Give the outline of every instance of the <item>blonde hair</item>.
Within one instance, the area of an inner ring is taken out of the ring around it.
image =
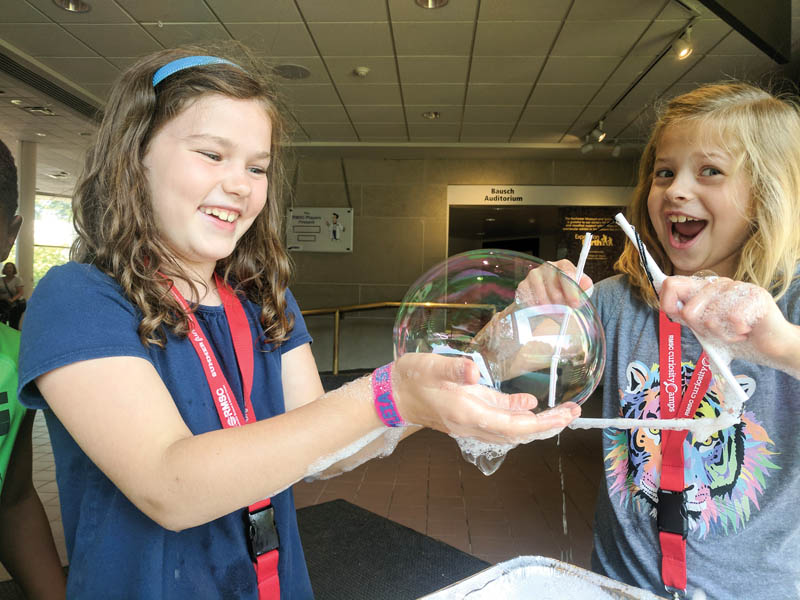
[[[209,54],[209,48],[185,47],[161,51],[142,58],[124,72],[112,89],[95,144],[90,148],[72,201],[78,237],[71,250],[71,258],[79,262],[92,263],[117,281],[125,294],[140,310],[142,315],[138,330],[142,344],[166,344],[165,326],[181,337],[188,331],[188,320],[164,283],[164,277],[188,281],[192,291],[190,302],[195,303],[200,297],[195,283],[175,258],[156,228],[146,172],[142,162],[150,142],[159,129],[199,98],[211,94],[261,102],[272,125],[271,156],[267,176],[270,183],[265,207],[239,241],[231,255],[217,263],[217,272],[252,301],[261,306],[260,319],[266,342],[279,343],[287,338],[293,322],[286,314],[286,291],[291,271],[290,260],[282,244],[282,194],[287,187],[281,151],[287,135],[277,96],[264,69],[240,46],[234,45],[215,49],[212,53],[237,64],[211,64],[187,68],[166,77],[155,90],[152,81],[155,70],[179,58]]]
[[[800,111],[794,100],[787,97],[778,97],[762,89],[743,82],[728,82],[702,86],[670,100],[659,114],[640,161],[638,183],[631,203],[626,212],[629,222],[638,230],[643,242],[664,272],[671,275],[673,267],[658,239],[648,215],[647,201],[652,182],[657,146],[667,127],[678,125],[691,124],[695,130],[721,141],[739,169],[743,169],[749,183],[751,198],[748,215],[751,219],[750,235],[742,244],[734,279],[758,285],[770,291],[776,299],[785,294],[793,280],[800,255]],[[627,275],[633,286],[648,304],[657,308],[658,301],[640,263],[638,251],[629,240],[614,268]]]

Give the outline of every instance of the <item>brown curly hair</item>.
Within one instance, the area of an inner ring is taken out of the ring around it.
[[[282,244],[282,196],[287,189],[282,152],[287,136],[287,126],[268,71],[241,46],[233,45],[223,48],[183,47],[161,51],[142,58],[125,71],[113,87],[93,146],[89,149],[73,200],[74,221],[78,236],[71,250],[71,258],[78,262],[93,264],[116,280],[125,294],[142,312],[138,333],[143,344],[163,346],[166,342],[165,326],[181,337],[188,332],[188,320],[163,280],[185,280],[191,287],[190,304],[195,305],[200,297],[196,284],[180,265],[156,229],[146,170],[142,163],[150,142],[161,127],[203,95],[217,94],[236,99],[260,101],[272,125],[271,156],[267,176],[270,183],[265,207],[239,241],[231,255],[217,263],[216,272],[254,303],[261,306],[260,318],[265,342],[278,344],[287,338],[293,324],[286,312],[286,292],[291,272],[290,259]],[[188,56],[212,54],[239,64],[213,64],[186,68],[166,78],[154,89],[152,82],[155,71],[171,61]]]

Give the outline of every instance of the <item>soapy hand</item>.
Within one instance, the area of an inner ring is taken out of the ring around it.
[[[660,293],[661,309],[671,318],[689,327],[699,337],[723,349],[733,358],[738,358],[781,369],[797,377],[800,372],[800,353],[796,352],[800,344],[800,329],[786,320],[771,295],[759,286],[722,277],[696,277],[672,276],[664,280]]]
[[[545,431],[564,428],[580,414],[580,409],[575,403],[565,403],[553,409],[537,414],[530,412],[537,404],[537,399],[528,394],[505,394],[478,384],[479,374],[477,366],[469,359],[448,357],[429,354],[406,354],[396,361],[392,376],[393,392],[399,413],[407,422],[432,428],[457,437],[471,438],[495,444],[513,444],[522,443]]]
[[[553,269],[542,266],[532,269],[517,288],[516,296],[517,302],[532,304],[561,304],[576,308],[581,304],[581,298],[574,286],[562,286],[565,280]],[[548,263],[563,272],[573,281],[577,272],[576,266],[566,258],[558,261]],[[580,288],[585,291],[591,288],[593,284],[589,276],[583,274],[579,283]]]

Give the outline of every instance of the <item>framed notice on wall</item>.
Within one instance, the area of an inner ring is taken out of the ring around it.
[[[287,237],[287,250],[297,252],[352,252],[353,226],[353,208],[297,207],[289,209],[286,223]]]

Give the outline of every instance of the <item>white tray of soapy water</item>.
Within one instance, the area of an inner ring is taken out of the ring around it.
[[[452,585],[418,599],[423,600],[584,600],[663,600],[647,591],[605,577],[573,565],[550,558],[537,556],[521,556],[495,565]]]

